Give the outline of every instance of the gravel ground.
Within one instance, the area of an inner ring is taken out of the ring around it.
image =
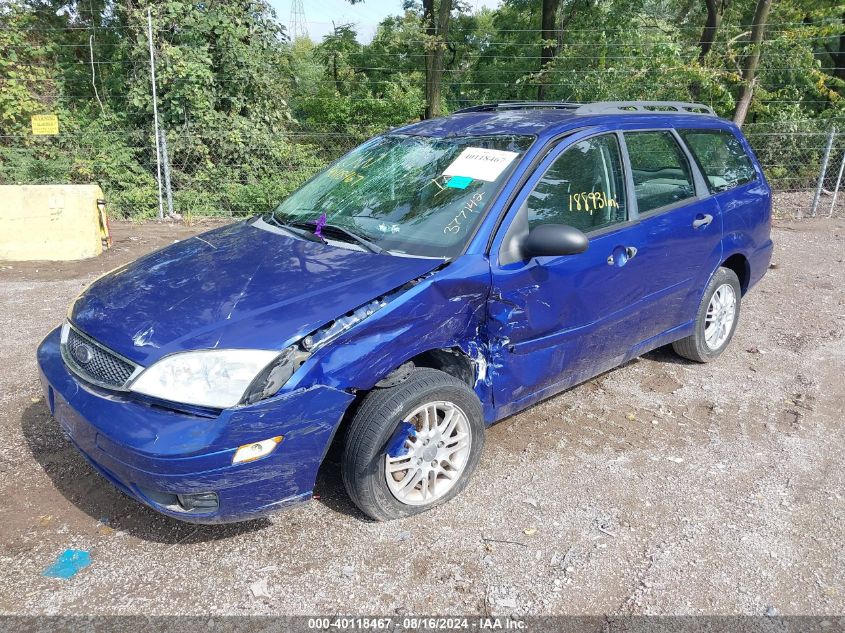
[[[797,191],[782,191],[773,193],[773,205],[776,218],[783,219],[800,219],[810,216],[814,197],[814,190],[801,190]],[[841,187],[839,193],[836,197],[835,202],[832,192],[824,190],[818,201],[815,217],[822,218],[845,218],[845,192]]]
[[[613,614],[839,614],[845,611],[845,431],[843,424],[845,349],[845,219],[777,222],[774,267],[744,302],[741,324],[730,348],[717,362],[705,366],[686,363],[662,348],[489,428],[485,453],[471,486],[457,500],[421,516],[380,525],[364,520],[346,498],[334,464],[326,465],[318,483],[319,499],[269,519],[234,526],[198,527],[166,519],[121,495],[95,473],[64,440],[41,397],[33,354],[39,340],[63,318],[70,299],[98,274],[206,226],[115,224],[116,247],[98,259],[71,264],[0,264],[0,323],[2,330],[0,392],[0,614],[310,614],[314,613]],[[66,548],[89,549],[93,564],[68,581],[42,577],[41,572]]]

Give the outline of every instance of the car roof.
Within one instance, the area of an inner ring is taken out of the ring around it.
[[[520,110],[510,110],[455,113],[449,116],[421,121],[401,128],[394,132],[436,137],[457,136],[475,136],[509,134],[520,135],[538,135],[552,126],[556,127],[562,123],[572,121],[576,116],[570,112],[550,109]]]
[[[733,127],[731,123],[716,116],[710,108],[702,105],[677,102],[600,102],[592,104],[578,104],[525,102],[521,103],[489,104],[468,108],[440,118],[425,120],[395,129],[392,133],[437,137],[501,135],[506,134],[544,136],[557,134],[572,128],[612,123],[634,123],[638,125],[670,120],[673,125],[724,128]]]

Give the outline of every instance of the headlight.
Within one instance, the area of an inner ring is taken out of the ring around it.
[[[276,351],[231,349],[227,350],[205,350],[175,354],[163,358],[142,372],[130,387],[131,391],[174,402],[217,408],[226,408],[239,404],[248,388],[263,370],[281,354]]]

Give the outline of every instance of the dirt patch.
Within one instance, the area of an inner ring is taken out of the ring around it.
[[[845,611],[845,468],[844,384],[841,378],[845,360],[845,220],[778,222],[774,266],[761,284],[744,298],[742,320],[730,349],[715,363],[701,366],[680,360],[667,349],[657,350],[491,427],[480,467],[467,491],[451,503],[421,516],[385,524],[369,523],[351,506],[332,463],[321,471],[317,501],[268,519],[235,526],[197,527],[166,519],[126,498],[101,479],[64,440],[41,398],[33,354],[40,339],[63,319],[69,301],[99,274],[208,226],[114,223],[115,248],[100,258],[69,264],[1,264],[0,431],[4,448],[0,456],[0,613],[196,614],[418,613],[545,613],[763,614],[771,607],[783,614],[836,614]],[[66,582],[40,575],[66,547],[90,550],[94,564]],[[255,597],[249,586],[266,580],[269,597]]]
[[[228,224],[231,220],[202,219],[187,225],[180,222],[151,222],[139,223],[117,220],[111,220],[112,247],[98,257],[83,260],[64,262],[8,262],[0,261],[0,281],[52,281],[79,278],[87,279],[93,274],[98,275],[109,271],[148,253],[216,227]]]
[[[802,191],[773,192],[773,206],[776,217],[783,219],[798,219],[812,216],[812,205],[816,190],[805,190]],[[845,218],[845,193],[841,189],[834,200],[832,192],[825,190],[819,198],[814,217],[821,218]]]

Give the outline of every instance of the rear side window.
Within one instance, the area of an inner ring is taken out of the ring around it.
[[[699,130],[690,129],[678,131],[697,161],[699,167],[707,180],[709,191],[713,193],[724,191],[755,180],[756,173],[750,160],[739,141],[732,133],[722,130]]]
[[[527,199],[529,229],[541,224],[567,224],[587,233],[626,221],[627,215],[619,144],[615,135],[603,135],[578,142],[564,151],[550,166]]]
[[[666,131],[624,133],[632,171],[639,214],[644,214],[648,212],[695,196],[695,189],[689,164],[683,151],[671,133]]]

